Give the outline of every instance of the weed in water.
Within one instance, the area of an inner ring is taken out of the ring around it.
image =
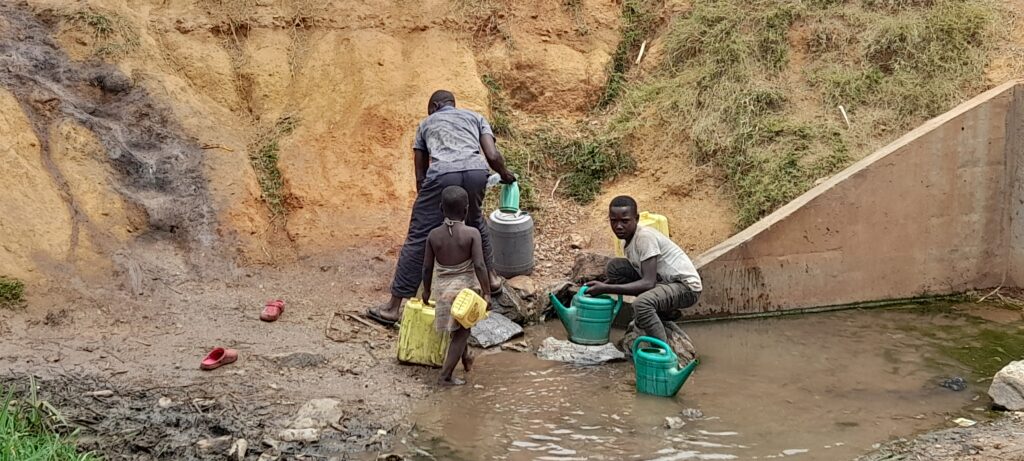
[[[298,119],[293,116],[282,116],[267,133],[260,137],[250,156],[250,161],[256,173],[263,197],[273,217],[283,216],[286,211],[284,201],[284,187],[282,175],[278,167],[279,153],[279,141],[284,137],[292,133],[299,123]]]
[[[37,398],[34,381],[28,393],[16,401],[14,389],[0,389],[0,451],[0,459],[62,461],[97,461],[101,458],[91,453],[79,453],[74,442],[75,434],[65,435],[60,433],[68,426],[57,410],[48,403]]]
[[[22,305],[24,301],[24,283],[16,279],[0,276],[0,307],[14,307]]]

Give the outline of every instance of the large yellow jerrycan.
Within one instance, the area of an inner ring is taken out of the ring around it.
[[[466,288],[461,290],[452,303],[451,314],[463,327],[468,329],[473,327],[476,323],[484,319],[488,316],[487,308],[487,302],[483,298],[470,288]]]
[[[671,237],[669,231],[668,219],[663,215],[645,211],[640,213],[639,226],[653,227],[667,237]],[[619,240],[613,233],[612,237],[613,245],[615,249],[615,253],[617,257],[624,257],[623,242]]]
[[[433,367],[439,367],[443,364],[450,342],[450,335],[436,331],[435,326],[435,303],[431,300],[427,306],[418,298],[411,298],[406,303],[402,317],[399,335],[398,360],[403,363],[425,365]]]

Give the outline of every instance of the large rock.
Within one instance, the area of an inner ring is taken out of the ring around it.
[[[1014,411],[1024,410],[1024,360],[1011,362],[998,372],[993,379],[988,392],[996,405]]]
[[[595,253],[585,252],[577,254],[571,274],[571,280],[576,283],[581,284],[593,280],[604,281],[606,278],[605,270],[608,263],[612,258],[608,256]]]
[[[506,317],[499,313],[491,312],[488,317],[474,325],[471,330],[470,344],[474,346],[486,348],[501,344],[516,336],[522,335],[524,331],[521,326],[513,322]]]
[[[692,341],[682,328],[675,323],[676,322],[664,322],[670,345],[679,358],[682,364],[688,363],[697,357],[697,353]],[[619,343],[619,349],[625,352],[626,357],[632,358],[632,345],[635,340],[642,335],[640,330],[635,326],[634,322],[630,322],[622,339]]]
[[[542,308],[545,304],[545,300],[536,298],[532,300],[525,299],[520,295],[520,291],[512,287],[506,282],[500,294],[491,296],[491,311],[504,316],[515,323],[522,325],[535,322],[539,319]]]
[[[580,365],[595,365],[607,362],[625,360],[625,355],[610,343],[599,346],[592,346],[576,344],[565,340],[559,340],[549,336],[543,342],[537,353],[539,359],[570,363]]]
[[[531,278],[524,275],[520,275],[507,280],[506,288],[510,287],[515,290],[520,297],[525,300],[532,301],[538,297],[538,288],[536,282]]]

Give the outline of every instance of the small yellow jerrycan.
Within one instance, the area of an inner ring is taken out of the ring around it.
[[[487,308],[487,302],[472,289],[466,288],[461,290],[454,300],[451,309],[451,314],[463,327],[468,329],[473,327],[474,325],[488,316]]]
[[[398,360],[403,363],[425,365],[433,367],[442,367],[450,342],[450,335],[436,331],[435,326],[435,303],[431,300],[427,306],[418,298],[411,298],[406,303],[402,317],[399,335]]]
[[[640,213],[640,216],[638,226],[652,227],[660,232],[667,237],[671,237],[669,231],[668,220],[666,216],[650,212],[645,211]],[[614,244],[615,252],[617,257],[624,257],[624,252],[621,239],[620,241],[613,233],[612,238]]]

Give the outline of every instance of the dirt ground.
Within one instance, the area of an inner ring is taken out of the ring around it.
[[[955,428],[927,433],[910,440],[902,439],[886,443],[875,452],[857,459],[860,461],[1013,461],[1024,460],[1024,413],[1013,412],[1000,419],[968,428]]]
[[[260,452],[260,440],[297,407],[312,398],[335,398],[346,404],[346,432],[336,434],[330,449],[340,452],[387,451],[391,439],[405,429],[400,410],[432,390],[433,374],[425,368],[402,366],[395,361],[395,332],[365,325],[350,318],[371,302],[380,301],[392,269],[394,258],[375,249],[351,249],[325,260],[310,260],[289,269],[254,268],[237,270],[216,279],[175,281],[154,280],[152,292],[139,300],[112,290],[81,291],[61,288],[30,295],[25,310],[0,310],[2,380],[24,383],[30,375],[39,378],[43,398],[58,406],[73,423],[83,425],[86,448],[99,448],[113,459],[190,459],[198,456],[194,443],[203,438],[231,435],[248,439],[251,449]],[[215,345],[239,349],[239,362],[211,372],[199,371],[198,362]],[[275,298],[286,300],[285,314],[274,324],[258,320],[264,301]],[[113,397],[84,397],[85,392],[113,390]],[[173,405],[165,409],[156,406],[161,397],[172,399]]]

